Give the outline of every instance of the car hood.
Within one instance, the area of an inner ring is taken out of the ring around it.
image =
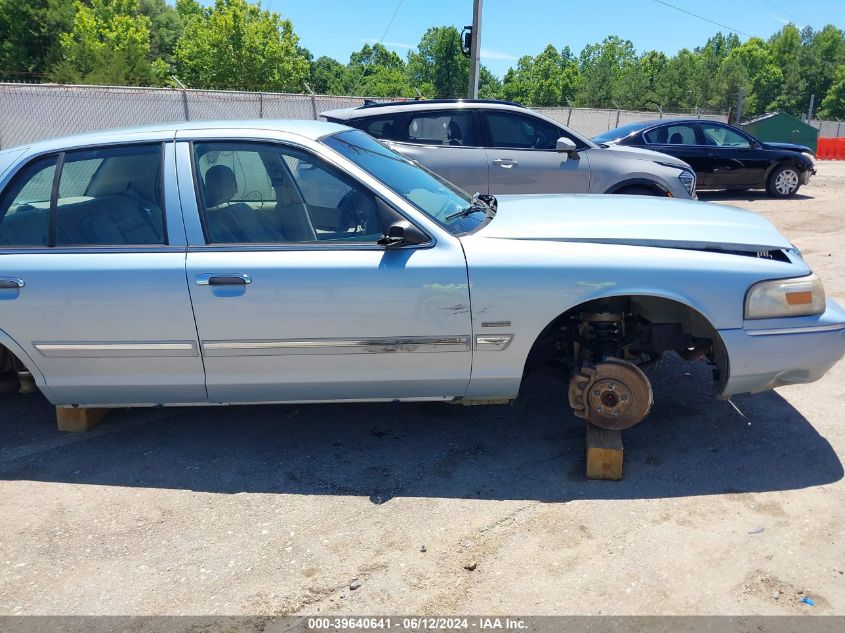
[[[692,168],[684,161],[676,157],[663,153],[637,147],[620,145],[608,142],[607,147],[600,147],[598,151],[610,152],[616,157],[638,160],[642,160],[662,163],[688,169],[692,172]]]
[[[611,195],[515,195],[498,197],[498,210],[495,217],[475,234],[485,238],[603,243],[700,250],[755,252],[794,248],[768,221],[752,212],[708,203],[647,196]]]
[[[771,149],[792,151],[802,153],[807,153],[814,154],[813,150],[808,147],[790,143],[768,142],[764,142],[764,147]]]

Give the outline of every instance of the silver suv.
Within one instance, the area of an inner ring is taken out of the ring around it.
[[[682,198],[695,198],[695,174],[690,166],[678,158],[645,149],[618,146],[608,147],[598,145],[570,129],[517,103],[485,100],[424,100],[387,103],[365,102],[363,106],[323,112],[321,116],[327,120],[361,129],[469,192],[501,194],[568,193],[614,193],[668,196]]]

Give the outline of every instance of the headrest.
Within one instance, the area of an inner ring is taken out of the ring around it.
[[[206,207],[214,207],[229,201],[238,191],[236,179],[234,172],[228,166],[222,165],[214,165],[206,171],[204,188]]]

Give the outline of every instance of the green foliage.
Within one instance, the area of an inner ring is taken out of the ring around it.
[[[469,60],[463,56],[461,51],[460,34],[456,27],[430,27],[423,36],[416,51],[409,51],[407,69],[409,82],[429,98],[466,97],[469,78]]]
[[[191,2],[180,2],[179,11],[185,21],[184,30],[176,48],[176,65],[179,78],[189,86],[199,88],[238,89],[264,89],[301,92],[310,72],[309,62],[298,47],[298,39],[289,20],[284,20],[278,13],[262,10],[258,4],[250,4],[243,0],[216,0],[215,6],[198,12]]]
[[[453,26],[430,27],[404,59],[381,44],[365,44],[344,64],[326,56],[316,58],[300,44],[290,21],[262,8],[259,0],[218,0],[209,8],[193,0],[149,0],[0,0],[0,80],[30,80],[45,77],[53,81],[114,84],[168,85],[174,72],[189,87],[201,88],[303,91],[305,82],[317,93],[394,97],[465,97],[468,88],[469,60],[462,56],[459,31]],[[675,111],[700,109],[724,111],[736,105],[739,92],[745,93],[744,114],[750,116],[777,109],[800,115],[807,111],[810,95],[815,95],[821,116],[844,116],[845,32],[830,24],[818,30],[789,24],[766,40],[718,33],[701,45],[670,56],[658,51],[637,52],[631,42],[613,35],[587,46],[578,54],[550,43],[535,56],[523,54],[501,81],[482,65],[480,69],[479,97],[512,99],[532,106],[577,106]]]
[[[51,70],[51,75],[55,80],[99,84],[134,85],[144,86],[162,83],[164,69],[160,62],[152,63],[149,58],[150,48],[150,17],[137,14],[137,0],[91,0],[90,4],[74,0],[75,13],[71,30],[60,34],[59,39],[61,59]]]
[[[176,45],[182,33],[182,18],[175,8],[171,6],[164,0],[139,0],[138,9],[138,14],[148,17],[150,21],[150,60],[161,59],[168,65],[173,64]]]
[[[837,119],[845,119],[845,64],[839,66],[834,74],[831,86],[828,91],[827,95],[821,104],[820,116]]]
[[[606,37],[600,44],[592,44],[585,47],[579,58],[579,67],[581,80],[580,89],[576,97],[576,105],[605,108],[615,107],[617,95],[626,66],[636,62],[636,54],[633,44],[616,36]]]
[[[404,61],[394,52],[389,51],[381,44],[377,43],[372,46],[365,44],[360,51],[352,53],[350,60],[343,73],[342,85],[346,94],[362,95],[376,97],[401,96],[410,97],[416,94],[408,83],[406,78]]]
[[[71,0],[0,0],[0,80],[33,80],[48,72],[50,68],[60,60],[59,34],[72,29],[75,10]]]
[[[345,92],[344,87],[344,75],[346,67],[335,59],[325,56],[321,56],[310,64],[310,76],[309,85],[314,92],[318,94],[342,94]]]

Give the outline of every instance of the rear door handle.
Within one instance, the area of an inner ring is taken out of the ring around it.
[[[508,158],[502,159],[496,159],[492,161],[493,164],[504,168],[509,169],[519,164],[517,160]]]
[[[19,289],[24,287],[25,285],[24,281],[18,278],[6,277],[0,277],[0,289]]]
[[[196,285],[211,285],[215,286],[222,285],[244,285],[252,283],[251,275],[243,273],[207,273],[205,274],[196,274]]]

